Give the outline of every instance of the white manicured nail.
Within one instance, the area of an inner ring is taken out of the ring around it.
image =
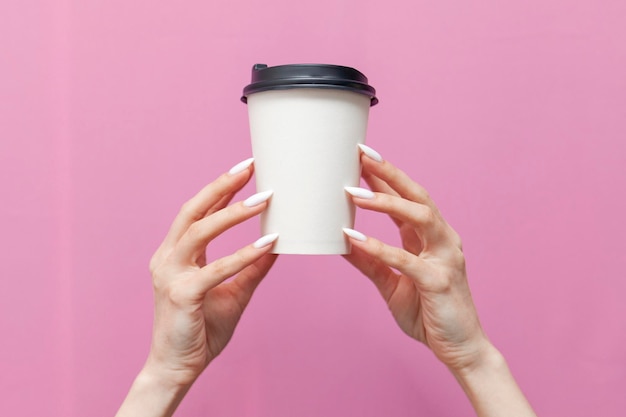
[[[272,196],[273,192],[273,190],[269,190],[261,192],[260,192],[249,197],[243,202],[243,205],[247,207],[252,207],[260,204],[266,201]]]
[[[371,191],[367,189],[358,187],[344,187],[345,190],[350,194],[358,198],[369,199],[373,199],[376,195]]]
[[[249,167],[253,162],[255,158],[249,158],[232,167],[228,172],[230,175],[234,175],[243,171]]]
[[[377,162],[382,162],[383,160],[382,156],[376,151],[370,147],[366,145],[362,144],[358,144],[359,147],[364,154]]]
[[[274,242],[278,237],[278,233],[272,233],[274,234],[269,234],[262,237],[253,243],[253,247],[258,249],[266,246]]]
[[[343,228],[343,232],[350,237],[360,241],[366,241],[367,237],[363,234],[353,229],[347,228]]]

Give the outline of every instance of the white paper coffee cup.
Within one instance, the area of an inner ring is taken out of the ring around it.
[[[369,109],[377,101],[374,91],[363,74],[351,68],[327,65],[290,65],[275,67],[256,65],[253,69],[253,82],[244,91],[243,101],[247,101],[255,169],[257,191],[274,190],[268,207],[261,215],[262,234],[278,233],[279,237],[272,249],[272,253],[291,254],[345,254],[350,252],[350,245],[342,229],[354,227],[355,207],[344,190],[345,186],[359,186],[360,169],[358,144],[365,142]]]

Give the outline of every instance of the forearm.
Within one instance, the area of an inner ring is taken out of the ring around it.
[[[191,386],[178,386],[173,384],[144,368],[135,379],[128,394],[115,417],[171,417]]]
[[[537,417],[512,375],[504,358],[496,348],[490,345],[482,361],[471,369],[457,372],[453,372],[472,404],[478,417]]]

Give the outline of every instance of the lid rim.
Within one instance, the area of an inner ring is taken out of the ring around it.
[[[351,88],[348,86],[317,83],[319,84],[295,84],[291,85],[283,84],[265,87],[256,88],[250,91],[245,91],[241,99],[242,102],[247,104],[248,95],[269,91],[276,91],[294,89],[333,89],[352,92],[356,94],[364,95],[370,98],[371,102],[371,106],[377,105],[379,101],[374,92],[369,90]]]
[[[251,83],[244,88],[241,100],[247,104],[247,95],[270,90],[301,88],[332,88],[350,91],[370,97],[372,106],[378,103],[376,96],[376,90],[369,84],[366,76],[355,68],[331,64],[289,64],[270,67],[264,64],[255,64],[252,69]]]

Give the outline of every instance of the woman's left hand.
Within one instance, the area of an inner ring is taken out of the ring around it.
[[[475,365],[491,352],[491,346],[480,325],[467,280],[464,256],[459,236],[445,220],[424,188],[417,184],[398,168],[382,158],[370,148],[364,147],[367,152],[362,155],[363,177],[373,191],[357,188],[347,188],[357,207],[389,214],[397,226],[402,240],[403,248],[394,247],[355,231],[347,230],[353,245],[352,253],[344,257],[372,280],[382,295],[400,328],[408,335],[428,346],[441,361],[454,371],[461,371]]]
[[[182,386],[190,385],[213,359],[222,351],[232,336],[233,332],[256,287],[274,263],[276,256],[268,253],[276,236],[268,236],[227,256],[207,262],[206,251],[212,240],[235,225],[261,213],[267,206],[267,200],[272,193],[259,193],[242,202],[227,206],[234,194],[246,184],[252,175],[252,166],[240,172],[224,174],[183,205],[168,234],[150,262],[155,296],[155,316],[151,351],[145,368],[147,372],[164,374],[168,380]],[[222,282],[232,276],[236,276],[231,282]]]

